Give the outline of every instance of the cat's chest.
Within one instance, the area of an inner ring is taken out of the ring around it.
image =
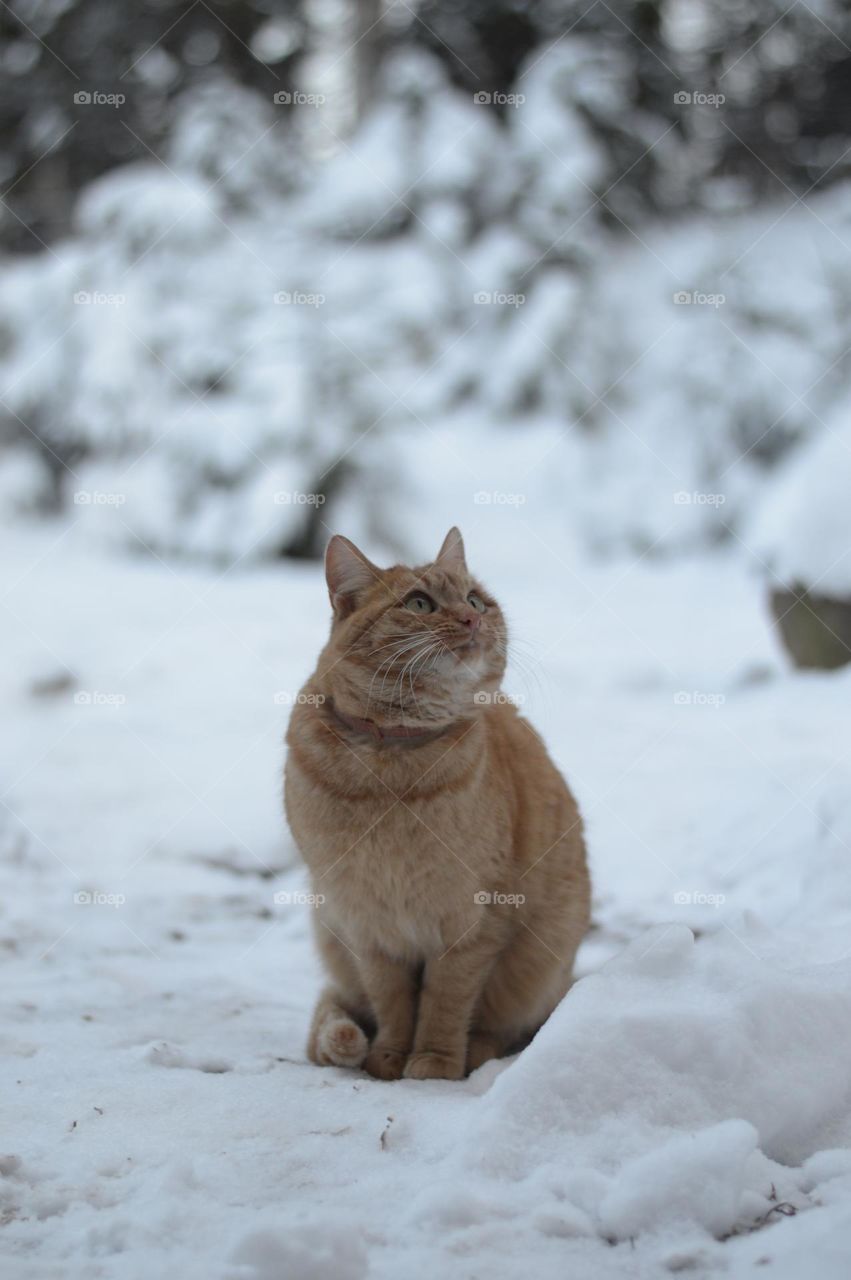
[[[328,912],[351,937],[401,952],[425,954],[445,945],[445,938],[452,929],[451,922],[463,914],[468,897],[472,906],[474,887],[469,873],[450,845],[408,814],[406,820],[385,823],[359,840],[323,878]]]
[[[499,817],[493,807],[485,813],[472,795],[447,792],[424,801],[393,792],[377,794],[374,803],[330,804],[301,828],[299,841],[302,852],[316,876],[333,878],[348,877],[354,886],[386,879],[402,892],[408,889],[423,891],[434,877],[439,881],[452,875],[498,840]]]
[[[419,825],[407,814],[405,819],[397,822],[386,820],[365,834],[348,849],[324,878],[334,891],[345,895],[350,903],[358,899],[403,907],[409,904],[426,904],[456,878],[464,867],[449,843],[427,827]]]

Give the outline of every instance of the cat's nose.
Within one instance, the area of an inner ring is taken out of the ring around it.
[[[460,620],[462,624],[468,627],[471,635],[475,634],[480,624],[480,614],[474,610],[469,610],[460,616]]]

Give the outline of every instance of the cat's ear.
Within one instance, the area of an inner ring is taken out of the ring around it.
[[[380,579],[380,570],[350,541],[342,535],[334,535],[328,544],[325,556],[325,571],[331,604],[338,617],[346,617],[355,607],[357,593]]]
[[[457,527],[453,527],[446,536],[437,557],[437,561],[441,562],[446,567],[451,569],[466,570],[465,549],[461,533]]]

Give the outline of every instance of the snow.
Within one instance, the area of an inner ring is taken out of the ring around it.
[[[16,1280],[125,1279],[172,1272],[193,1280],[389,1280],[390,1276],[599,1277],[760,1274],[790,1280],[809,1270],[835,1280],[848,1274],[851,1179],[851,918],[848,673],[791,672],[779,654],[759,585],[741,556],[703,553],[664,563],[645,556],[595,565],[556,519],[540,465],[527,504],[474,504],[466,475],[469,556],[507,607],[518,643],[505,688],[519,698],[572,782],[586,816],[595,885],[594,927],[579,956],[580,980],[530,1047],[515,1059],[486,1065],[466,1082],[387,1083],[306,1063],[303,1041],[319,975],[311,947],[304,878],[279,808],[286,711],[326,635],[328,602],[318,566],[288,562],[230,569],[143,556],[111,558],[80,523],[7,528],[0,551],[5,594],[0,672],[7,727],[0,750],[0,935],[7,969],[0,1062],[0,1213],[6,1274]],[[422,557],[446,532],[440,512],[414,504],[405,514],[410,548]],[[543,426],[513,458],[529,466],[559,438]],[[506,486],[512,453],[508,443],[477,486]],[[381,559],[383,540],[365,538],[365,550]]]

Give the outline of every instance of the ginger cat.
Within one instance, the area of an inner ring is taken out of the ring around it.
[[[330,637],[290,719],[285,784],[286,813],[319,901],[314,917],[317,943],[330,981],[317,1002],[307,1052],[317,1064],[362,1067],[376,1078],[456,1078],[528,1041],[569,989],[575,953],[588,927],[590,889],[581,821],[575,801],[535,731],[498,692],[506,663],[507,628],[498,603],[467,569],[461,534],[453,528],[431,565],[380,569],[339,534],[331,539],[326,554],[326,574],[333,612]]]

